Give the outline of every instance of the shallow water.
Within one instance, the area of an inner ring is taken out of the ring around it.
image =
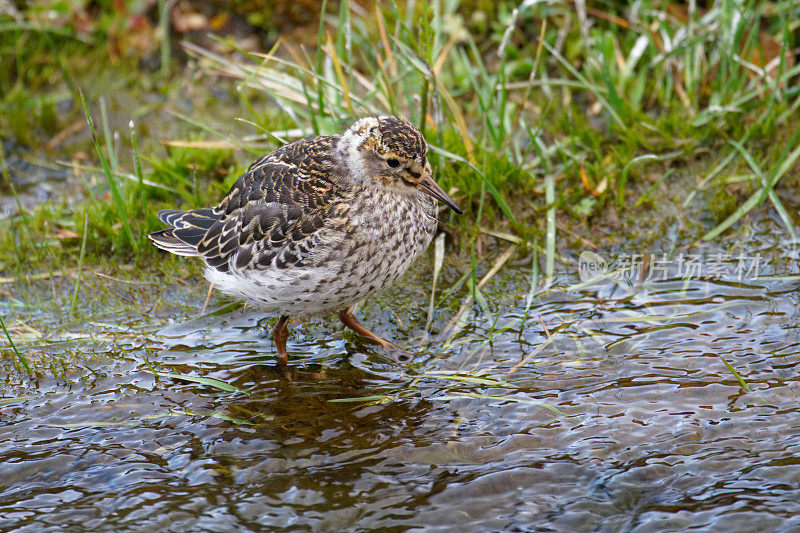
[[[525,318],[530,267],[506,267],[484,290],[489,310],[476,304],[464,328],[442,354],[440,341],[420,350],[413,363],[398,364],[339,328],[332,317],[293,325],[289,348],[295,368],[290,381],[277,369],[267,328],[275,321],[243,308],[195,318],[205,295],[203,286],[177,289],[174,306],[149,311],[152,298],[130,287],[130,299],[143,298],[142,310],[121,316],[98,309],[92,318],[62,326],[41,320],[39,333],[19,345],[45,371],[36,381],[10,367],[3,380],[0,416],[0,531],[114,530],[207,531],[288,528],[313,531],[386,529],[552,531],[800,530],[800,372],[800,307],[797,250],[772,226],[759,235],[762,250],[709,250],[723,255],[720,280],[688,272],[674,259],[653,264],[666,268],[639,284],[637,270],[582,286],[575,266],[561,268],[549,288],[539,287]],[[420,339],[425,322],[431,265],[427,257],[400,286],[363,307],[362,318],[376,332],[411,347]],[[445,301],[438,309],[432,328],[440,332],[458,306]],[[638,250],[605,251],[612,270]],[[759,277],[745,271],[759,251]],[[458,278],[457,268],[447,267],[443,287]],[[751,390],[746,390],[722,360],[733,366]],[[190,378],[215,378],[220,384],[191,382]],[[367,397],[374,401],[330,401]],[[465,297],[463,287],[450,301]]]
[[[26,208],[51,200],[56,195],[63,192],[66,186],[68,172],[64,168],[60,168],[54,164],[33,155],[26,149],[11,141],[0,140],[0,150],[6,155],[3,164],[3,171],[8,170],[16,195],[10,194],[10,190],[4,180],[0,181],[0,221],[17,211],[19,204]]]

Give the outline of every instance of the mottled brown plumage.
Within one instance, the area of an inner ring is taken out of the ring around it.
[[[344,324],[387,348],[394,347],[359,324],[349,309],[353,304],[394,283],[428,245],[436,228],[437,198],[460,213],[454,202],[434,183],[426,156],[427,146],[422,135],[405,120],[392,116],[362,119],[341,135],[310,137],[286,145],[255,161],[216,207],[186,211],[160,210],[159,218],[171,227],[149,235],[156,245],[175,254],[201,257],[207,265],[206,276],[217,288],[230,295],[244,298],[282,315],[274,331],[279,356],[285,361],[286,323],[289,315],[321,314],[337,311]]]

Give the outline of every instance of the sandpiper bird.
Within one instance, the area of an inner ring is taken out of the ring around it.
[[[281,314],[272,332],[280,363],[288,362],[286,347],[289,316],[337,313],[342,322],[352,330],[392,352],[397,347],[368,330],[353,316],[352,305],[393,284],[428,246],[437,227],[437,198],[460,215],[462,209],[435,183],[426,157],[427,145],[421,133],[407,121],[394,115],[360,119],[342,134],[309,137],[287,144],[256,160],[215,207],[190,210],[161,210],[157,216],[170,227],[149,235],[155,245],[177,255],[201,257],[206,264],[206,277],[217,289]]]

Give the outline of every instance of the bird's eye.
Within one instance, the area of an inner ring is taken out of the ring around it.
[[[388,166],[394,168],[398,167],[400,164],[399,160],[394,158],[391,158],[387,160],[387,162]]]

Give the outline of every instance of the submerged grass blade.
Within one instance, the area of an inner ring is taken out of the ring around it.
[[[380,403],[384,403],[390,401],[396,400],[400,397],[396,395],[372,395],[374,396],[355,397],[339,398],[329,399],[328,402],[333,403],[352,403],[361,402]]]
[[[163,377],[206,385],[225,392],[233,392],[237,393],[250,394],[250,393],[217,379],[166,372],[157,372],[159,371],[153,373],[158,377]]]
[[[442,232],[435,240],[434,249],[434,265],[433,276],[431,287],[431,293],[425,327],[424,330],[426,337],[429,331],[432,320],[435,307],[435,292],[438,279],[441,272],[444,256],[444,247],[445,233]]]
[[[444,341],[443,350],[448,347],[453,337],[459,333],[466,323],[467,317],[466,313],[472,304],[475,297],[473,291],[470,291],[457,312],[443,330],[440,336]],[[492,277],[497,274],[504,264],[509,259],[516,249],[516,245],[511,245],[507,250],[496,259],[492,267],[477,284],[476,290],[481,290]]]
[[[747,384],[736,370],[720,355],[719,357],[728,369],[735,377],[742,387],[749,392],[753,390],[747,385]]]
[[[513,374],[533,358],[544,350],[556,337],[556,333],[567,326],[566,322],[560,325],[547,336],[545,341],[538,346],[532,352],[521,359],[521,360],[503,375],[506,376]]]
[[[21,397],[7,398],[0,398],[0,406],[13,404],[16,403],[20,403],[38,398],[35,396],[19,396]]]
[[[555,179],[551,172],[545,176],[545,192],[547,205],[551,206],[547,211],[547,215],[545,249],[545,285],[548,286],[552,285],[554,277],[555,254],[556,240],[556,213],[555,190]]]
[[[428,398],[431,400],[448,400],[469,398],[470,399],[480,399],[496,401],[501,401],[533,405],[544,408],[556,414],[564,416],[571,416],[555,407],[539,401],[509,396],[501,396],[487,395],[475,393],[449,393],[442,396],[435,396]]]
[[[415,381],[423,379],[447,380],[454,381],[503,388],[511,388],[514,386],[497,378],[466,375],[462,373],[458,373],[453,371],[427,371],[416,376]]]
[[[78,264],[76,280],[71,300],[70,308],[68,314],[68,319],[72,317],[77,307],[77,303],[78,295],[82,279],[83,265],[86,249],[87,238],[90,230],[88,222],[88,212],[84,216],[84,220],[83,235]]]
[[[539,271],[537,254],[535,251],[531,254],[532,260],[529,290],[525,302],[525,307],[522,320],[519,328],[523,328],[529,316],[529,312],[532,305],[538,283]]]
[[[170,409],[170,413],[173,415],[182,416],[187,416],[209,418],[214,418],[230,422],[239,425],[246,425],[251,426],[256,424],[252,422],[239,418],[223,414],[219,411],[215,411],[208,413],[200,413],[188,410]]]

